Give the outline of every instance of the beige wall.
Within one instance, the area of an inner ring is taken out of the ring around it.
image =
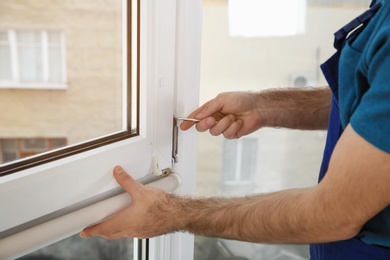
[[[324,61],[334,52],[333,45],[333,33],[353,16],[361,11],[361,9],[333,8],[309,8],[307,14],[307,25],[305,34],[292,37],[247,38],[237,37],[232,38],[228,34],[228,19],[226,6],[211,7],[205,6],[204,15],[202,58],[202,102],[210,95],[214,95],[222,91],[241,89],[257,90],[272,87],[284,87],[289,85],[290,75],[296,72],[309,72],[314,73],[318,72],[318,64]],[[317,83],[321,85],[325,83],[322,78]]]
[[[62,31],[65,35],[66,47],[66,54],[67,86],[66,90],[52,90],[0,89],[0,138],[59,137],[66,137],[70,144],[82,141],[122,129],[121,102],[122,79],[121,64],[121,8],[119,0],[86,0],[80,1],[26,0],[22,1],[2,0],[0,4],[0,29],[29,29]]]

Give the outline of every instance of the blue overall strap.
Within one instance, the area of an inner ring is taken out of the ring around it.
[[[334,46],[337,50],[341,50],[342,47],[346,39],[350,32],[354,30],[362,24],[366,23],[371,17],[373,17],[382,5],[381,3],[376,3],[376,1],[373,1],[370,6],[370,9],[366,11],[357,17],[349,23],[343,27],[334,34],[335,36]]]
[[[370,9],[345,26],[335,33],[335,45],[337,52],[327,61],[320,66],[326,79],[333,93],[328,130],[327,139],[319,178],[320,182],[327,172],[329,162],[334,148],[343,130],[340,122],[340,118],[338,102],[338,82],[339,60],[340,54],[345,41],[351,31],[355,30],[355,28],[363,23],[366,23],[379,9],[382,4],[373,2],[370,7]],[[366,244],[358,239],[354,238],[348,240],[329,243],[313,244],[310,247],[311,260],[390,260],[390,250],[388,249]]]
[[[327,135],[325,148],[319,174],[318,181],[321,181],[325,175],[328,169],[328,165],[335,146],[337,142],[343,131],[341,125],[339,109],[338,96],[338,77],[339,59],[340,51],[337,51],[334,55],[323,64],[321,65],[321,69],[326,79],[333,94],[330,112],[330,118],[329,118]]]

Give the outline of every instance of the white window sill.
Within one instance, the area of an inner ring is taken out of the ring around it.
[[[254,186],[253,181],[242,181],[236,180],[238,181],[225,181],[223,182],[223,186]]]
[[[58,83],[38,82],[29,83],[9,82],[0,82],[0,89],[18,89],[47,90],[64,90],[68,87],[67,83]]]

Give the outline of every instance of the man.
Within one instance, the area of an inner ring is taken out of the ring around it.
[[[114,177],[133,199],[132,205],[108,221],[86,229],[80,235],[84,237],[102,236],[108,239],[127,237],[146,238],[177,231],[183,231],[210,236],[261,243],[311,243],[311,259],[390,259],[390,149],[390,1],[382,0],[372,4],[370,10],[337,32],[335,45],[338,51],[322,68],[331,88],[316,88],[304,90],[290,89],[269,90],[257,93],[239,92],[222,93],[193,112],[188,116],[202,120],[195,127],[201,132],[209,130],[212,135],[223,135],[227,138],[239,138],[263,127],[282,127],[296,129],[328,129],[328,137],[318,185],[308,188],[294,189],[240,198],[187,198],[170,195],[160,190],[145,187],[134,180],[120,167],[114,168]],[[193,126],[194,122],[182,122],[181,129],[186,130]],[[362,24],[360,29],[350,32]]]

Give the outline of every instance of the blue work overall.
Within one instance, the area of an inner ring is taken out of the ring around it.
[[[320,171],[319,182],[323,178],[327,171],[330,158],[336,144],[343,131],[340,120],[338,100],[338,81],[339,59],[344,44],[349,33],[362,24],[366,23],[374,16],[376,12],[382,5],[373,1],[371,4],[370,9],[352,21],[335,33],[335,47],[338,51],[327,61],[321,65],[322,71],[333,93],[327,137],[323,160]],[[356,238],[347,240],[328,243],[314,244],[310,246],[311,260],[369,260],[390,260],[390,250],[385,248],[369,245]]]

